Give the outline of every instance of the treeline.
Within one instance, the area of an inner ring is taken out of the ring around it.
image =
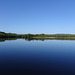
[[[49,34],[36,34],[32,36],[37,37],[75,37],[75,35],[69,34],[53,34],[55,35]]]
[[[39,38],[43,38],[46,37],[44,38],[51,37],[61,38],[70,37],[75,37],[75,35],[69,34],[53,34],[55,35],[49,34],[25,34],[24,37],[27,38],[37,38],[35,37]]]
[[[0,38],[21,38],[23,36],[19,35],[15,34],[16,33],[10,33],[0,32]]]
[[[21,34],[10,33],[0,32],[0,38],[27,38],[25,39],[30,38],[47,38],[51,37],[58,38],[75,38],[75,35],[69,34],[54,34],[56,35],[48,34],[27,34],[19,35]]]

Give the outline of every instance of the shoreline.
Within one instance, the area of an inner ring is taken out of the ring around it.
[[[52,39],[61,38],[65,39],[66,38],[71,38],[75,39],[75,37],[31,37],[35,39],[35,38],[39,39],[37,38],[45,38],[46,39],[47,38]]]

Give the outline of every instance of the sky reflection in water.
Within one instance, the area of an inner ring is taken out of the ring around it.
[[[44,75],[51,75],[49,74],[53,75],[55,74],[56,75],[56,74],[63,75],[67,74],[74,75],[75,73],[75,41],[67,40],[47,40],[43,41],[37,40],[39,41],[34,40],[30,41],[26,41],[23,39],[16,39],[18,40],[13,40],[2,42],[0,42],[0,73],[2,73],[2,72],[4,73],[21,74],[19,73],[23,74],[27,74],[26,75],[30,74],[39,75],[43,74]]]

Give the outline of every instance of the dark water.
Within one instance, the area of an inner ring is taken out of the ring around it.
[[[20,39],[16,40],[12,40],[8,41],[0,42],[0,74],[4,74],[5,72],[5,75],[8,73],[11,75],[11,74],[16,75],[14,74],[19,75],[17,74],[24,75],[75,75],[75,41],[73,40],[50,40],[40,41],[38,40],[26,41],[23,39]]]

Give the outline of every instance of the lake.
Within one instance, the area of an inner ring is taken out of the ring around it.
[[[11,74],[15,75],[13,74],[19,75],[17,74],[24,75],[75,75],[75,40],[34,40],[28,41],[24,39],[18,39],[14,40],[9,40],[1,41],[0,44],[0,74],[5,73],[5,74],[9,73],[11,75]]]

